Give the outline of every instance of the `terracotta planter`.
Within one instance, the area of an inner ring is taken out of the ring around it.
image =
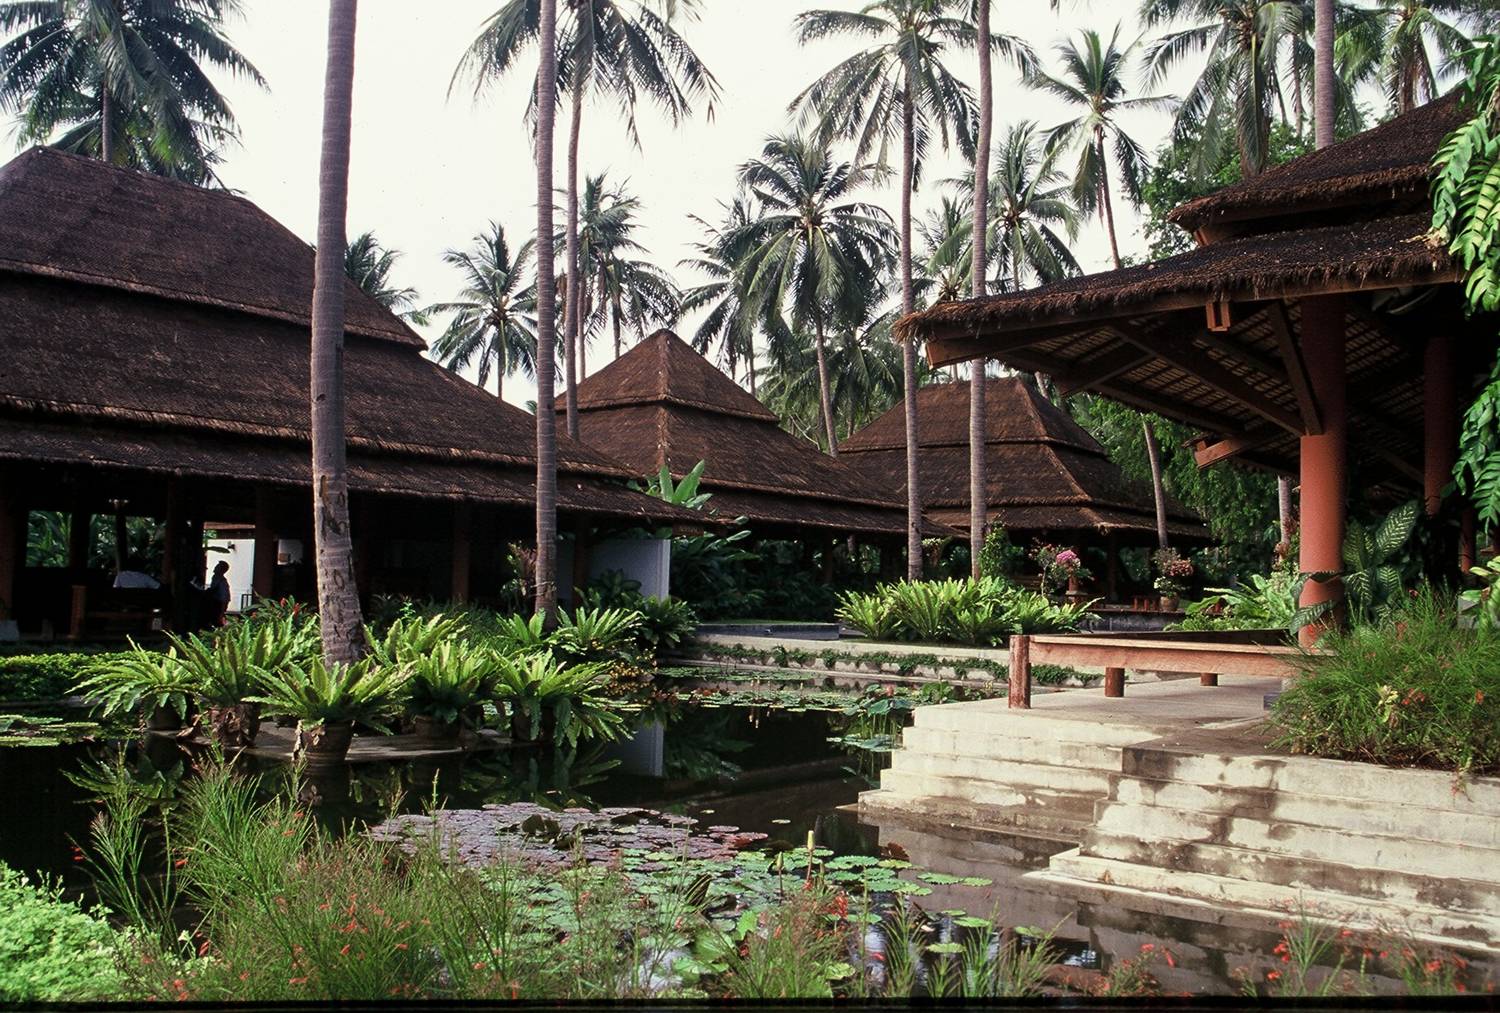
[[[298,738],[301,750],[309,767],[323,767],[343,764],[352,740],[354,728],[352,721],[321,724],[310,728],[298,727]]]
[[[427,741],[443,743],[452,743],[457,741],[461,726],[460,722],[456,721],[445,722],[433,717],[420,715],[413,718],[413,732],[416,737]]]
[[[1159,601],[1159,606],[1162,611],[1177,611],[1179,606],[1179,598],[1175,596],[1162,595]]]
[[[206,710],[210,730],[215,740],[226,750],[239,750],[253,745],[260,726],[260,705],[251,703],[240,703],[226,706],[211,706]]]
[[[183,725],[182,717],[170,706],[154,707],[146,717],[145,724],[146,731],[150,732],[173,733],[180,730]]]

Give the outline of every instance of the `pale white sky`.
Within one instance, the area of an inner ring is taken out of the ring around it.
[[[360,5],[348,233],[374,229],[382,242],[403,252],[395,280],[417,288],[426,302],[452,297],[456,276],[438,259],[445,248],[464,245],[493,217],[517,243],[534,229],[534,173],[528,128],[523,118],[532,65],[477,102],[467,87],[446,94],[457,59],[501,0],[366,0]],[[766,135],[788,127],[787,104],[799,91],[856,45],[850,39],[801,48],[793,36],[792,19],[816,0],[706,0],[703,18],[681,29],[720,81],[722,96],[711,122],[702,115],[674,130],[650,107],[639,111],[643,149],[632,149],[615,110],[602,103],[586,110],[581,165],[587,173],[608,169],[612,178],[627,178],[644,205],[642,240],[659,264],[674,269],[698,234],[688,214],[716,219],[716,202],[733,194],[736,167],[758,152]],[[243,134],[242,146],[229,151],[220,176],[308,241],[315,233],[317,168],[327,4],[318,0],[245,0],[246,19],[230,27],[231,38],[268,78],[269,93],[235,81],[225,85]],[[1108,33],[1121,18],[1133,25],[1134,3],[1100,0],[1053,15],[1046,0],[1012,0],[996,4],[995,29],[1022,36],[1050,60],[1054,44],[1082,24]],[[1049,127],[1065,117],[1058,103],[1018,86],[1014,73],[997,65],[996,135],[1014,121],[1030,117]],[[1090,271],[1105,266],[1108,248],[1097,225],[1089,225],[1078,246],[1079,259]],[[1128,125],[1152,149],[1166,135],[1167,117],[1142,113]],[[935,181],[958,172],[957,161],[931,165],[918,211],[935,199]],[[1137,220],[1127,211],[1120,215],[1122,253],[1142,249]],[[559,109],[557,179],[564,180],[565,110]],[[507,399],[520,404],[534,395],[520,378],[507,386]],[[872,196],[894,213],[898,205],[895,186]],[[601,367],[608,351],[601,345],[590,354],[590,368]],[[953,64],[969,72],[972,54],[954,54]],[[858,7],[852,0],[835,0],[823,6]],[[678,284],[691,284],[690,273],[681,271]]]

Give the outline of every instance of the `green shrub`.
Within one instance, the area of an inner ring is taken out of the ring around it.
[[[979,580],[907,581],[883,585],[870,594],[851,592],[843,595],[837,617],[873,639],[924,642],[953,642],[970,645],[994,646],[1003,644],[1010,635],[1075,631],[1088,614],[1088,604],[1057,604],[1040,594],[1022,589],[1000,578],[986,577]]]
[[[23,1003],[100,1000],[114,997],[118,984],[115,960],[115,933],[101,916],[62,900],[58,886],[33,881],[0,863],[0,1003]]]
[[[69,651],[65,652],[0,656],[0,700],[18,701],[47,700],[59,700],[72,695],[74,687],[83,679],[94,664],[116,658],[125,658],[125,654],[113,652]]]
[[[1375,623],[1325,635],[1318,651],[1301,662],[1302,672],[1278,699],[1271,719],[1280,732],[1277,743],[1297,753],[1394,765],[1435,767],[1473,774],[1500,772],[1500,631],[1463,625],[1451,601],[1423,589],[1400,611],[1393,612]]]

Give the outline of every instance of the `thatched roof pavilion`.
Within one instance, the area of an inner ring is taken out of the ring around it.
[[[0,168],[0,464],[7,507],[0,556],[0,599],[27,611],[14,596],[14,541],[32,508],[103,514],[123,500],[131,514],[199,524],[205,520],[253,524],[272,548],[275,536],[310,539],[308,343],[314,255],[310,247],[246,199],[47,149],[34,149]],[[350,282],[346,289],[346,355],[350,484],[356,531],[378,576],[382,540],[437,540],[448,547],[385,561],[411,578],[453,575],[452,593],[467,596],[470,542],[489,554],[506,540],[530,541],[535,472],[533,419],[426,359],[423,339]],[[591,449],[559,438],[559,508],[562,515],[622,524],[686,522],[690,514],[625,488],[632,471]],[[272,573],[257,566],[257,591],[270,592]]]
[[[1096,440],[1023,378],[1011,377],[992,380],[986,390],[987,523],[1001,525],[1019,542],[1038,537],[1095,540],[1112,536],[1121,544],[1156,544],[1157,532],[1152,492],[1127,480]],[[969,525],[969,385],[939,382],[919,389],[917,405],[922,497],[925,511],[931,519],[967,532]],[[842,458],[884,488],[904,492],[906,480],[905,425],[903,409],[899,404],[840,445]],[[1200,519],[1178,503],[1168,501],[1168,534],[1175,540],[1202,542],[1209,537]]]
[[[1450,97],[1177,209],[1171,219],[1194,234],[1199,248],[1155,263],[1078,278],[1022,292],[940,305],[899,322],[898,333],[927,342],[929,359],[938,365],[982,357],[1053,375],[1063,391],[1090,390],[1201,428],[1197,454],[1201,466],[1228,459],[1301,474],[1301,570],[1332,573],[1342,568],[1340,549],[1353,463],[1359,488],[1421,489],[1430,513],[1439,513],[1455,457],[1460,406],[1495,356],[1495,322],[1465,319],[1458,272],[1443,248],[1429,237],[1428,168],[1442,140],[1466,115]],[[1340,595],[1336,582],[1308,582],[1305,603]]]
[[[756,533],[780,537],[861,535],[882,538],[902,537],[906,528],[906,507],[893,488],[882,485],[780,428],[776,415],[671,332],[662,329],[578,386],[580,438],[584,443],[628,465],[640,476],[656,475],[664,465],[674,477],[681,477],[701,461],[707,462],[701,488],[713,495],[708,507],[723,517],[745,516]]]

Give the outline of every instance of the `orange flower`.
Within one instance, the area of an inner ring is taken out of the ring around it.
[[[1276,970],[1267,972],[1266,977],[1268,981],[1277,981],[1281,976],[1280,972]]]

